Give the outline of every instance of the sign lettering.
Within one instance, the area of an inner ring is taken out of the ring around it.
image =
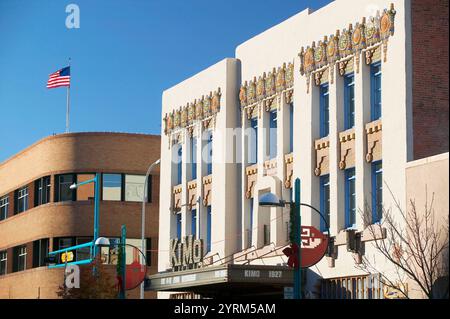
[[[190,269],[198,267],[202,261],[203,255],[203,241],[198,239],[194,239],[192,235],[184,237],[183,241],[177,238],[171,239],[170,244],[170,262],[171,266],[174,271],[186,269]]]

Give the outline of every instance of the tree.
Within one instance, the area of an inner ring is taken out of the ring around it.
[[[418,286],[423,293],[430,299],[435,298],[449,298],[449,275],[448,254],[449,226],[448,213],[445,220],[437,221],[433,207],[434,193],[429,204],[427,194],[423,211],[418,210],[414,200],[410,199],[410,208],[405,211],[400,205],[399,201],[395,199],[389,187],[387,187],[394,201],[394,211],[382,207],[383,215],[381,223],[374,224],[367,220],[370,210],[367,204],[363,216],[372,238],[378,238],[385,228],[386,238],[379,240],[374,240],[373,244],[377,252],[381,253],[394,267],[394,276],[385,273],[376,267],[376,263],[363,255],[362,262],[356,267],[369,273],[377,272],[381,274],[381,281],[385,286],[393,288],[408,299],[407,286],[398,283],[405,283],[407,278]]]
[[[117,285],[111,274],[111,272],[106,265],[102,263],[100,257],[97,257],[91,264],[80,267],[80,288],[66,288],[65,285],[60,286],[57,292],[58,296],[64,299],[115,299],[118,295]],[[93,270],[95,267],[95,273]]]

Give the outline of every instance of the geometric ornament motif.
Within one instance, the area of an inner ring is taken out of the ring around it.
[[[207,95],[202,96],[200,99],[196,99],[192,102],[186,104],[186,106],[176,109],[171,112],[165,114],[164,121],[164,133],[167,135],[173,131],[180,128],[185,128],[192,129],[192,125],[196,122],[205,120],[209,122],[210,118],[215,115],[220,111],[220,105],[221,91],[219,87],[218,90],[213,92],[212,91]]]
[[[277,95],[284,94],[287,101],[293,96],[285,92],[292,89],[294,82],[294,63],[284,63],[282,67],[274,68],[268,73],[264,72],[260,77],[255,77],[250,81],[245,81],[241,87],[239,93],[239,98],[242,110],[246,109],[247,117],[250,119],[257,104],[261,105],[266,109],[274,105]]]
[[[302,47],[299,54],[300,60],[300,74],[306,76],[307,92],[309,92],[310,79],[313,75],[317,85],[318,75],[314,76],[315,71],[323,73],[327,65],[330,70],[331,83],[333,83],[334,69],[334,65],[353,56],[355,61],[356,68],[356,72],[359,72],[359,65],[361,53],[372,50],[366,55],[366,63],[371,62],[370,58],[375,46],[382,45],[383,51],[384,63],[387,59],[387,46],[389,37],[394,35],[394,25],[396,12],[392,2],[389,10],[384,9],[382,13],[378,12],[375,17],[363,18],[361,23],[356,23],[354,27],[350,23],[348,29],[337,30],[335,34],[328,37],[325,36],[323,41],[319,41],[317,45],[314,40],[311,46]]]

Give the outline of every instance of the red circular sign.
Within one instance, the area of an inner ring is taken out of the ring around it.
[[[319,231],[318,229],[313,226],[301,226],[301,268],[307,268],[312,266],[319,262],[322,259],[326,252],[328,247],[328,236]],[[288,258],[288,265],[295,268],[298,267],[298,247],[296,244],[292,244],[291,247],[284,248],[283,252]]]

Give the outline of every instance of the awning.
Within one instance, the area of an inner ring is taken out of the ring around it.
[[[146,284],[146,290],[159,291],[187,291],[205,295],[224,295],[233,294],[246,295],[244,294],[253,295],[256,291],[259,294],[269,294],[274,293],[281,294],[284,286],[293,286],[293,271],[290,267],[282,266],[245,265],[228,264],[224,265],[181,271],[160,273],[149,277]]]

